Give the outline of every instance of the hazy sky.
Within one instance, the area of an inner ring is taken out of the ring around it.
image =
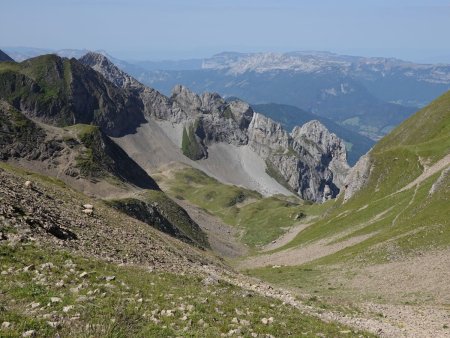
[[[269,51],[322,50],[361,55],[382,56],[393,56],[416,61],[450,62],[450,0],[309,0],[160,0],[0,0],[0,46],[26,46],[56,49],[69,48],[103,49],[118,57],[141,59],[173,59],[208,56],[223,51]]]

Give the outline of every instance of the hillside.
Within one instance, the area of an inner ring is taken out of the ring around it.
[[[136,96],[112,85],[96,72],[73,59],[66,59],[53,55],[44,55],[18,63],[4,62],[0,64],[0,96],[6,100],[17,109],[22,110],[30,117],[36,118],[40,121],[60,127],[79,123],[86,124],[93,123],[101,127],[102,131],[110,135],[116,136],[131,132],[144,121],[142,104]]]
[[[276,291],[261,283],[251,283],[243,277],[229,271],[214,257],[165,235],[138,221],[112,209],[100,201],[77,192],[57,180],[0,163],[0,255],[1,259],[0,290],[2,295],[0,317],[2,336],[112,336],[149,336],[198,335],[215,336],[232,333],[255,336],[300,334],[304,332],[311,337],[317,334],[340,335],[355,337],[361,334],[373,336],[338,323],[327,323],[293,306],[288,294]],[[94,216],[83,214],[82,204],[94,204]],[[31,190],[23,184],[30,179],[34,182]]]
[[[345,299],[377,303],[378,310],[395,321],[404,320],[411,336],[441,336],[448,325],[444,310],[450,302],[447,279],[449,275],[450,219],[449,197],[450,185],[450,91],[408,119],[377,144],[352,170],[347,180],[346,190],[322,218],[303,229],[287,243],[274,248],[271,252],[248,258],[239,264],[241,268],[254,269],[251,273],[273,282],[292,287],[302,286],[302,290],[314,291],[318,297],[332,301]],[[415,318],[426,307],[439,322],[433,325],[431,316],[424,316],[420,325],[414,324]],[[274,272],[272,265],[282,266]]]

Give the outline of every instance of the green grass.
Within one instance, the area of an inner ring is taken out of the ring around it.
[[[195,132],[198,126],[198,120],[196,120],[194,124],[183,129],[182,142],[182,151],[184,155],[193,160],[197,160],[203,158],[203,152],[202,147],[197,139]]]
[[[293,266],[276,268],[268,267],[259,268],[245,271],[248,275],[268,281],[273,284],[282,286],[288,288],[294,292],[299,294],[303,302],[317,308],[322,308],[349,314],[357,314],[358,311],[353,302],[361,295],[355,293],[346,285],[342,276],[342,272],[339,268],[324,266],[313,264],[305,264],[301,266]],[[351,277],[347,271],[347,278]]]
[[[420,303],[436,299],[436,294],[400,294],[390,300],[380,291],[357,292],[346,284],[362,269],[368,266],[396,261],[434,251],[448,248],[450,244],[450,209],[449,205],[450,177],[441,178],[440,185],[433,194],[429,193],[432,186],[440,176],[440,171],[423,181],[420,185],[401,192],[397,192],[419,176],[424,170],[421,161],[431,165],[449,153],[450,145],[450,93],[448,93],[406,121],[376,145],[370,154],[372,168],[368,184],[344,204],[342,196],[322,211],[323,217],[297,235],[294,240],[278,250],[303,246],[321,240],[327,240],[333,243],[341,242],[358,236],[369,235],[365,240],[332,254],[298,266],[281,267],[276,269],[266,267],[248,270],[248,274],[261,278],[275,284],[296,289],[303,294],[311,295],[327,303],[353,301],[402,302],[406,301]]]
[[[332,205],[332,203],[319,206],[306,204],[294,197],[276,196],[265,198],[256,192],[235,186],[223,184],[196,169],[187,168],[174,173],[174,178],[166,180],[160,177],[168,187],[167,192],[176,198],[185,199],[207,211],[207,212],[220,218],[226,223],[243,229],[242,241],[252,247],[267,244],[280,236],[291,226],[302,221],[305,216],[318,215]],[[158,181],[158,176],[154,177]]]
[[[240,334],[247,337],[253,332],[262,335],[315,337],[317,333],[335,337],[356,337],[361,334],[370,337],[368,333],[352,331],[341,333],[349,328],[333,323],[326,323],[306,315],[278,301],[260,296],[223,282],[206,286],[201,283],[202,277],[149,271],[143,268],[130,266],[119,266],[90,258],[79,257],[64,251],[51,250],[32,245],[19,245],[15,247],[0,245],[0,289],[2,296],[0,303],[0,322],[11,322],[10,328],[1,331],[2,337],[18,337],[28,330],[35,330],[38,336],[53,336],[57,335],[75,337],[101,336],[106,337],[176,337],[216,337],[240,327]],[[274,317],[273,324],[265,325],[260,320],[264,318]],[[47,322],[58,322],[60,326],[56,328],[51,327]],[[51,297],[58,297],[60,301],[52,302]],[[232,318],[237,318],[241,323],[236,325]],[[23,271],[26,266],[31,266],[28,271]],[[115,277],[108,282],[105,277]],[[166,315],[169,309],[173,315]]]

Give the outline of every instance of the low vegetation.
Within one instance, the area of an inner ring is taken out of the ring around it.
[[[195,133],[199,122],[195,120],[195,123],[183,129],[182,142],[182,151],[184,155],[193,160],[198,160],[204,157],[204,153],[202,147],[199,142]]]
[[[450,244],[449,209],[450,174],[445,175],[442,169],[408,189],[403,188],[422,174],[426,168],[431,166],[448,154],[450,147],[450,94],[448,93],[406,121],[376,145],[370,154],[372,167],[368,184],[344,204],[342,196],[326,212],[323,217],[301,232],[290,243],[276,250],[303,247],[322,241],[332,244],[358,238],[354,244],[334,253],[299,266],[282,266],[276,269],[265,267],[252,270],[247,272],[253,275],[275,283],[322,295],[351,298],[350,289],[346,288],[345,281],[352,278],[353,269],[363,269],[369,266],[401,261],[448,249]],[[405,292],[404,299],[419,299],[424,302],[421,295],[410,295]],[[434,295],[426,295],[425,299],[434,299]],[[373,296],[365,293],[364,297]]]
[[[134,266],[119,266],[94,259],[75,256],[65,251],[52,251],[33,245],[22,245],[12,246],[0,245],[0,291],[3,296],[0,301],[0,320],[2,324],[1,335],[5,337],[17,337],[27,332],[39,336],[65,336],[150,337],[181,336],[185,337],[218,336],[229,333],[251,337],[278,336],[298,336],[315,337],[319,333],[326,336],[339,336],[356,337],[362,333],[352,331],[345,327],[303,315],[299,311],[272,299],[266,298],[224,282],[217,281],[207,285],[200,276],[178,275],[160,272],[151,272],[142,267]]]
[[[243,229],[242,241],[253,247],[264,245],[269,243],[281,235],[294,224],[302,222],[304,217],[314,215],[320,210],[328,208],[331,204],[327,204],[323,206],[314,206],[306,204],[298,198],[282,196],[281,195],[265,198],[257,192],[235,186],[223,184],[200,171],[192,168],[186,168],[175,172],[170,178],[163,175],[154,175],[155,179],[168,188],[167,192],[175,198],[185,199],[221,219],[226,223]]]

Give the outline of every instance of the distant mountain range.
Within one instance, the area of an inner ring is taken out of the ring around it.
[[[264,53],[222,53],[203,60],[201,67],[192,64],[192,69],[173,70],[155,70],[156,64],[152,64],[145,70],[132,69],[126,70],[144,83],[166,93],[177,83],[184,84],[197,92],[215,91],[226,97],[235,96],[257,104],[273,102],[295,106],[332,120],[340,125],[376,140],[384,135],[414,112],[450,88],[450,65],[423,65],[390,58],[374,58],[346,56],[323,52],[295,52],[286,54]]]
[[[254,104],[277,104],[286,105],[283,109],[275,109],[276,114],[265,110],[265,114],[286,126],[298,124],[303,118],[296,113],[305,112],[312,113],[320,119],[334,122],[335,132],[357,148],[350,147],[350,162],[354,163],[358,157],[365,153],[372,143],[366,139],[378,140],[413,113],[450,88],[450,65],[430,65],[413,63],[391,58],[375,58],[341,55],[325,52],[306,51],[281,54],[277,53],[246,53],[224,52],[209,58],[172,61],[125,61],[114,58],[103,51],[99,51],[121,69],[134,77],[141,82],[168,95],[178,83],[188,87],[196,93],[215,92],[226,98],[237,97]],[[20,61],[29,57],[51,52],[61,56],[79,58],[88,51],[70,49],[53,51],[21,47],[4,49],[16,60]],[[348,138],[355,136],[355,132],[366,137],[355,142]],[[291,106],[289,114],[286,111],[286,106]],[[348,136],[342,137],[344,131]]]

